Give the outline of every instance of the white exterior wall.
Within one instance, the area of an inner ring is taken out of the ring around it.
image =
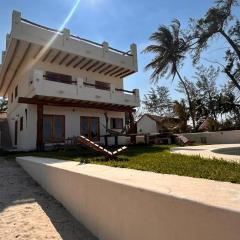
[[[224,131],[210,132],[192,133],[183,133],[181,134],[190,140],[195,142],[198,143],[202,143],[201,140],[201,138],[206,138],[206,143],[209,144],[225,144],[236,143],[240,143],[240,130],[235,130],[233,131]]]
[[[157,130],[157,125],[155,121],[150,118],[146,115],[144,115],[137,123],[137,132],[140,133],[146,134],[149,133],[155,133],[159,132]]]
[[[37,107],[34,105],[30,105],[21,104],[13,113],[9,115],[9,122],[11,137],[14,145],[15,124],[15,120],[18,119],[18,144],[17,148],[24,151],[35,150],[36,146],[37,128]],[[65,138],[76,136],[80,136],[80,116],[86,116],[99,117],[100,136],[106,134],[105,123],[105,118],[104,113],[107,111],[95,109],[72,108],[68,107],[58,107],[44,106],[44,114],[63,115],[65,116]],[[118,112],[107,112],[109,119],[109,129],[110,127],[110,118],[122,118],[125,126],[125,114]],[[23,131],[20,131],[20,118],[22,115],[24,118]],[[25,110],[26,108],[28,112],[28,119],[26,123]],[[110,139],[109,143],[110,145],[114,144],[114,139]],[[104,143],[104,138],[101,138],[101,143]],[[125,144],[123,140],[118,144]],[[19,114],[19,117],[15,116]]]
[[[99,240],[215,240],[239,240],[240,232],[240,205],[239,194],[240,188],[239,184],[234,184],[180,176],[155,173],[87,164],[80,164],[76,162],[44,158],[22,157],[17,159],[18,163],[49,193],[62,203],[65,208],[77,219],[89,229]]]

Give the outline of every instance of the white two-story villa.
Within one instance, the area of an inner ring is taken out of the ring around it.
[[[42,149],[44,145],[63,142],[67,138],[82,135],[97,142],[104,143],[103,136],[107,134],[106,129],[121,130],[125,125],[125,112],[131,113],[140,103],[138,90],[125,91],[123,85],[123,78],[137,71],[137,50],[135,44],[131,44],[129,52],[123,52],[110,47],[106,41],[100,44],[72,35],[67,28],[60,32],[34,23],[22,18],[20,12],[13,11],[11,33],[6,36],[6,49],[2,55],[2,63],[0,67],[0,96],[8,97],[8,123],[13,146],[20,150],[27,150]],[[124,145],[124,137],[122,141]]]

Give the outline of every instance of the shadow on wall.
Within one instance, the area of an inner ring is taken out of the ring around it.
[[[72,217],[62,205],[52,197],[45,192],[37,183],[33,181],[31,177],[27,175],[21,167],[14,161],[7,161],[0,157],[0,214],[7,208],[16,205],[37,202],[46,214],[63,240],[71,240],[75,239],[86,240],[98,239],[92,235],[85,227]]]

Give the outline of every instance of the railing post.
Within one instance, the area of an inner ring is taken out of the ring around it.
[[[131,48],[131,53],[133,57],[132,56],[133,60],[133,65],[135,69],[135,71],[138,71],[137,56],[137,46],[134,42],[132,45],[131,43],[130,50]]]
[[[115,94],[115,90],[116,91],[115,89],[115,85],[111,83],[110,86],[110,95],[112,98]]]
[[[65,28],[64,27],[63,34],[63,45],[65,45],[69,39],[70,37],[70,30]]]
[[[12,37],[15,37],[15,33],[18,34],[16,33],[20,32],[21,15],[21,13],[17,11],[14,10],[12,13]]]
[[[105,57],[105,56],[109,50],[109,46],[108,42],[104,42],[102,43],[103,53],[103,57]]]

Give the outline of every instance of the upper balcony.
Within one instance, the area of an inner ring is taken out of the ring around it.
[[[100,44],[72,35],[68,29],[60,31],[43,26],[32,22],[21,17],[21,13],[13,11],[12,20],[12,28],[11,33],[7,35],[6,42],[6,51],[3,52],[2,57],[2,65],[0,65],[0,95],[5,96],[8,92],[9,88],[14,80],[16,78],[23,73],[35,68],[42,64],[47,64],[48,66],[59,67],[72,71],[81,73],[92,73],[114,78],[123,78],[133,73],[137,72],[137,49],[135,44],[131,44],[129,51],[125,52],[109,47],[107,41]]]
[[[70,105],[74,103],[74,107],[87,107],[94,108],[107,109],[117,111],[129,111],[134,108],[140,106],[139,90],[135,89],[132,91],[117,88],[112,82],[106,86],[87,82],[84,78],[78,77],[73,80],[69,81],[60,81],[45,75],[45,71],[39,70],[34,70],[33,75],[28,82],[24,83],[29,86],[22,86],[25,92],[20,94],[19,103],[58,105]]]

